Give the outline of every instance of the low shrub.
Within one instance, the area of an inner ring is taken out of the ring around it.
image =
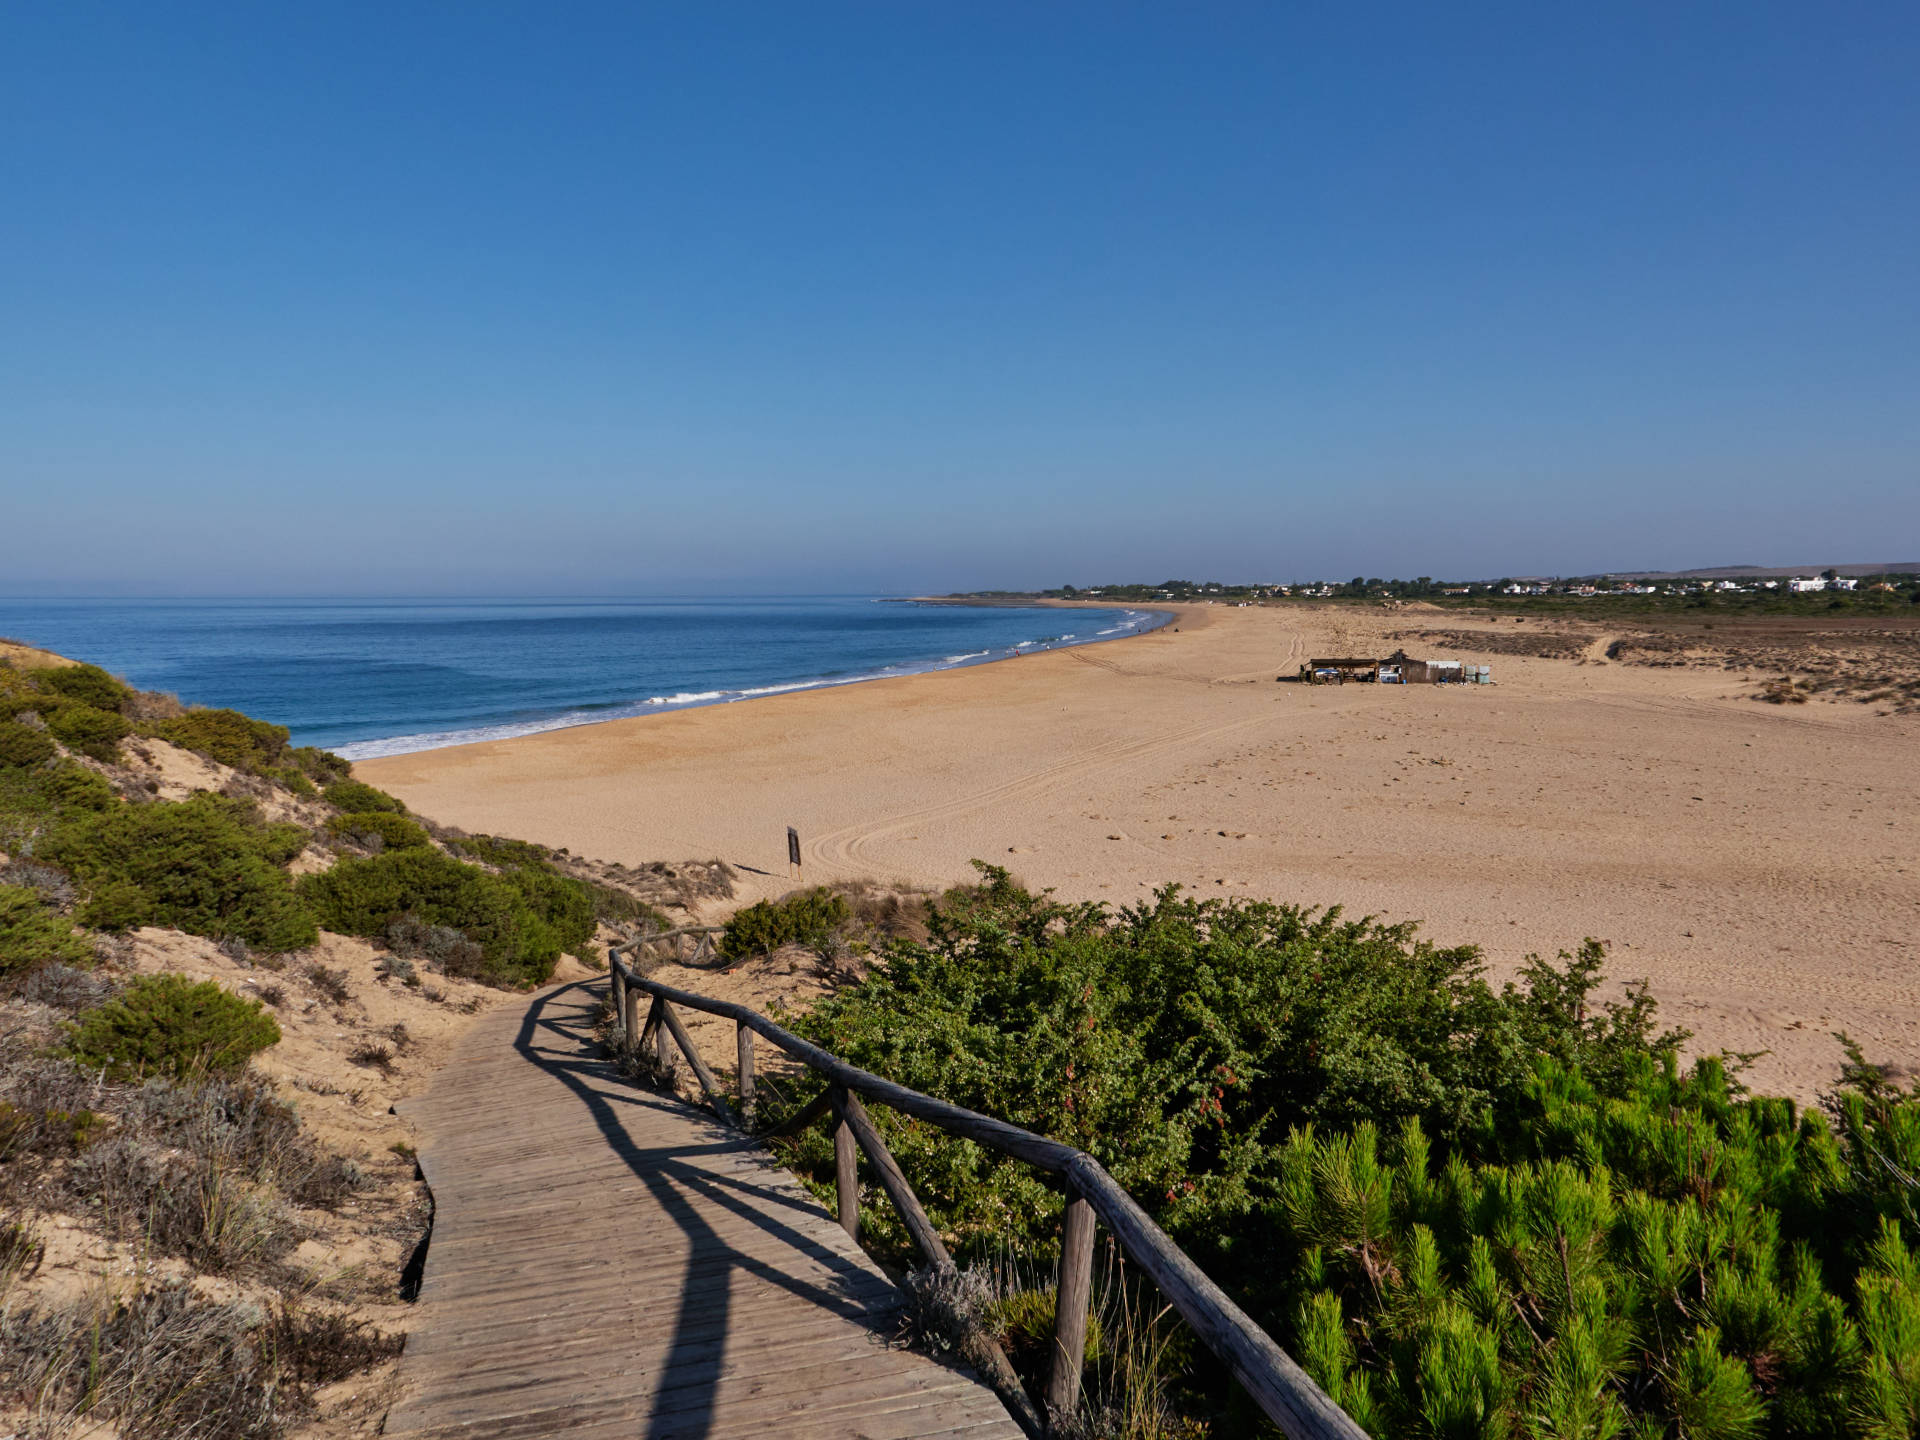
[[[326,786],[349,777],[352,763],[333,753],[317,747],[301,746],[287,751],[286,760],[316,785]]]
[[[238,1270],[283,1257],[299,1243],[300,1231],[277,1192],[247,1182],[237,1169],[128,1135],[117,1135],[90,1146],[75,1159],[71,1181],[83,1193],[98,1200],[107,1230],[121,1239],[137,1239],[191,1261],[197,1268],[218,1273]]]
[[[133,726],[116,711],[102,710],[76,701],[57,705],[46,712],[45,718],[49,732],[70,750],[106,764],[116,763],[119,758],[119,742],[132,732]]]
[[[253,719],[233,709],[194,709],[176,717],[154,723],[150,731],[159,738],[224,765],[254,773],[263,773],[279,763],[287,751],[290,732],[284,727]]]
[[[285,766],[269,771],[267,776],[298,797],[305,799],[318,799],[320,792],[312,781],[301,771],[295,767]]]
[[[418,974],[413,960],[397,954],[389,954],[381,957],[376,963],[377,978],[398,980],[405,986],[414,987],[419,984]]]
[[[927,941],[889,943],[867,978],[822,1000],[793,1027],[856,1065],[1087,1149],[1368,1432],[1385,1437],[1646,1436],[1887,1438],[1920,1434],[1920,1191],[1920,1098],[1852,1049],[1829,1118],[1781,1098],[1747,1097],[1719,1057],[1680,1066],[1681,1032],[1662,1031],[1643,991],[1599,1004],[1601,946],[1528,963],[1516,984],[1490,987],[1473,948],[1436,949],[1399,927],[1288,906],[1184,899],[1171,887],[1136,909],[1057,905],[988,868],[984,884],[933,905]],[[874,1121],[961,1263],[1057,1246],[1060,1194],[1027,1169],[878,1108]],[[1226,1375],[1198,1348],[1152,1361],[1186,1434],[1260,1434]],[[832,1143],[816,1128],[788,1147],[803,1175],[830,1194]],[[871,1242],[905,1256],[909,1242],[885,1205],[862,1213]],[[1004,1324],[1010,1339],[1045,1326],[1038,1299]]]
[[[34,672],[33,682],[44,693],[100,711],[119,714],[133,691],[100,667],[88,664],[45,668]]]
[[[0,885],[20,886],[34,890],[47,905],[57,908],[64,908],[76,902],[78,895],[70,877],[58,868],[29,860],[15,860],[0,865]]]
[[[323,792],[326,800],[344,813],[387,812],[398,814],[406,814],[406,806],[396,798],[370,785],[348,778],[341,778],[325,784]]]
[[[186,713],[187,708],[174,693],[136,690],[131,692],[121,703],[121,712],[134,722],[151,722],[176,718]]]
[[[0,1214],[0,1297],[4,1297],[14,1283],[37,1272],[44,1257],[45,1244],[38,1226],[31,1215],[14,1210]],[[0,1328],[0,1337],[4,1337],[4,1330]]]
[[[335,815],[326,823],[328,832],[363,848],[375,851],[429,847],[431,842],[426,830],[414,821],[394,812],[378,810]]]
[[[427,847],[386,852],[367,859],[342,859],[328,871],[302,878],[298,890],[320,922],[333,931],[370,937],[384,935],[392,923],[407,917],[424,926],[451,928],[481,948],[483,968],[478,976],[494,984],[521,985],[547,980],[561,952],[584,945],[592,932],[592,905],[583,885],[556,874],[528,869],[496,875]]]
[[[46,965],[85,966],[92,962],[92,945],[83,937],[75,933],[72,924],[47,908],[40,893],[36,889],[0,883],[0,977],[23,975]]]
[[[586,882],[592,901],[595,922],[617,929],[659,931],[672,928],[672,922],[664,912],[626,890],[590,880]]]
[[[89,1009],[102,1003],[112,994],[113,986],[105,977],[78,964],[58,962],[34,968],[21,987],[22,999],[71,1012]]]
[[[279,1025],[258,1001],[243,1000],[210,981],[198,982],[174,973],[136,978],[118,998],[84,1013],[69,1027],[68,1052],[76,1062],[120,1079],[156,1074],[181,1081],[196,1073],[218,1074],[239,1071],[257,1053],[280,1041]]]
[[[318,963],[307,965],[302,973],[304,977],[323,998],[336,1007],[344,1006],[353,998],[347,984],[346,971],[339,969],[332,969]]]
[[[58,751],[54,741],[45,733],[12,719],[0,719],[0,766],[30,767],[40,765],[53,758]]]
[[[553,853],[546,847],[533,842],[481,834],[461,836],[452,842],[452,849],[463,857],[503,869],[548,866],[551,862]]]
[[[40,853],[72,873],[91,894],[80,915],[84,923],[112,931],[145,924],[168,926],[217,939],[236,936],[269,953],[299,949],[315,943],[318,928],[300,904],[282,866],[304,847],[307,835],[297,825],[262,826],[242,803],[202,792],[183,802],[155,802],[68,815],[47,838]]]
[[[384,938],[396,957],[390,971],[404,981],[412,973],[412,959],[423,959],[445,973],[460,977],[472,977],[481,974],[486,963],[482,947],[451,926],[426,924],[413,914],[405,914],[389,923]],[[404,973],[399,968],[402,964],[408,967]]]
[[[108,1420],[121,1440],[272,1440],[283,1433],[292,1395],[278,1381],[256,1333],[259,1312],[253,1306],[205,1299],[186,1281],[136,1291],[103,1307],[91,1302],[53,1310],[25,1304],[0,1313],[0,1382],[9,1393],[33,1397],[37,1420],[30,1434],[65,1434],[82,1420],[90,1430]]]
[[[721,940],[721,950],[728,958],[741,959],[769,953],[789,943],[818,947],[826,945],[837,928],[847,923],[852,913],[845,897],[823,887],[790,895],[776,902],[761,901],[740,910],[729,919]]]
[[[43,835],[57,823],[78,814],[103,812],[124,803],[107,780],[90,769],[67,760],[31,768],[0,766],[0,847],[16,855],[33,855]]]
[[[339,1311],[306,1309],[284,1300],[269,1321],[270,1348],[284,1381],[321,1387],[338,1382],[402,1353],[405,1335],[383,1333],[370,1324]]]

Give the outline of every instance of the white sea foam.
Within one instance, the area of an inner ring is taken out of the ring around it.
[[[1071,634],[1019,642],[1006,650],[968,652],[918,666],[895,665],[845,676],[821,677],[758,687],[681,692],[593,710],[575,710],[540,718],[437,732],[409,734],[338,745],[332,748],[346,760],[360,760],[459,745],[495,741],[683,708],[728,703],[805,690],[843,686],[870,680],[959,667],[1002,656],[1009,657],[1041,650],[1097,642],[1100,638],[1138,633],[1168,622],[1168,616],[1147,611],[1125,611],[1126,620],[1082,640]]]

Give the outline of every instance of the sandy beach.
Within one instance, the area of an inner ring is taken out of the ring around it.
[[[866,876],[936,887],[971,877],[970,859],[994,861],[1066,898],[1132,902],[1169,879],[1205,894],[1275,898],[1418,922],[1435,942],[1480,944],[1495,977],[1591,936],[1609,941],[1615,978],[1647,977],[1668,1021],[1694,1030],[1702,1047],[1767,1052],[1748,1074],[1754,1087],[1813,1098],[1835,1075],[1843,1029],[1877,1058],[1920,1069],[1920,718],[1843,703],[1760,705],[1750,676],[1612,663],[1601,630],[1571,629],[1563,658],[1493,654],[1494,687],[1278,685],[1309,654],[1386,653],[1408,627],[1491,630],[1453,613],[1296,607],[1251,609],[1185,607],[1170,628],[1135,638],[986,665],[361,762],[355,773],[445,824],[524,837],[622,863],[716,855],[747,871],[745,898],[789,890],[784,828],[801,831],[807,882]]]

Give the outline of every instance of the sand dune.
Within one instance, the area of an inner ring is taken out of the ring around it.
[[[1456,618],[1348,608],[1185,609],[1175,630],[996,664],[364,762],[356,772],[448,824],[515,834],[622,862],[710,854],[759,870],[760,894],[786,890],[785,826],[802,831],[808,881],[866,874],[937,886],[970,876],[969,859],[990,859],[1066,897],[1128,902],[1170,879],[1206,894],[1284,898],[1419,921],[1436,941],[1481,943],[1496,974],[1594,935],[1612,944],[1614,975],[1649,977],[1670,1021],[1691,1027],[1708,1047],[1771,1052],[1753,1067],[1753,1084],[1810,1097],[1831,1080],[1840,1053],[1829,1032],[1845,1028],[1876,1057],[1920,1068],[1920,765],[1920,721],[1838,704],[1757,705],[1737,676],[1606,663],[1604,635],[1582,635],[1576,659],[1494,655],[1496,687],[1304,687],[1274,682],[1310,654],[1390,650],[1389,634],[1428,618],[1454,632],[1475,627]]]

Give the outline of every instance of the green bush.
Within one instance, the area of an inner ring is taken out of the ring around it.
[[[280,756],[278,764],[262,764],[257,772],[275,781],[294,794],[307,799],[319,798],[320,787],[346,778],[350,771],[350,762],[325,750],[308,746],[288,749]]]
[[[388,810],[335,815],[326,823],[329,833],[346,838],[366,848],[376,848],[368,840],[378,840],[380,849],[395,850],[430,846],[431,842],[426,830],[414,821]]]
[[[344,813],[361,813],[381,811],[405,815],[407,807],[398,799],[362,782],[344,778],[325,785],[323,793],[328,802]]]
[[[723,954],[736,960],[766,954],[790,943],[817,947],[826,944],[835,930],[850,919],[850,909],[844,897],[823,887],[785,897],[777,902],[759,901],[735,913],[728,921],[720,945]]]
[[[47,735],[26,725],[8,719],[0,721],[0,767],[11,766],[26,767],[40,765],[55,755],[57,747]]]
[[[317,939],[317,927],[298,901],[283,865],[302,849],[306,834],[294,825],[259,825],[238,802],[202,792],[181,803],[156,802],[71,814],[57,824],[40,849],[41,856],[70,872],[91,894],[81,920],[100,928],[121,929],[143,924],[167,926],[214,938],[237,937],[260,949],[273,952],[305,948]]]
[[[672,927],[672,922],[663,911],[625,890],[593,881],[585,881],[592,900],[594,918],[598,923],[619,929],[644,929],[658,932]]]
[[[337,755],[317,747],[304,746],[291,749],[285,758],[311,781],[324,785],[348,778],[352,763]]]
[[[29,888],[0,884],[0,976],[16,975],[54,963],[83,967],[92,963],[92,948],[84,937],[75,934],[72,925],[61,916],[48,912],[38,892]]]
[[[1831,1122],[1784,1099],[1747,1097],[1715,1057],[1681,1070],[1678,1032],[1661,1033],[1644,993],[1599,1005],[1600,946],[1529,965],[1515,985],[1489,987],[1472,948],[1434,949],[1410,931],[1289,906],[1183,899],[1171,888],[1136,909],[1056,905],[989,869],[985,885],[936,904],[927,943],[891,942],[865,980],[824,999],[794,1027],[862,1068],[1085,1148],[1370,1432],[1385,1436],[1920,1436],[1920,1102],[1853,1050]],[[874,1118],[937,1226],[963,1261],[1057,1245],[1061,1197],[1028,1168],[876,1107]],[[1177,1385],[1184,1407],[1223,1435],[1252,1433],[1227,1378],[1198,1351]],[[791,1159],[824,1194],[834,1173],[831,1140],[816,1127],[791,1145]],[[861,1217],[874,1244],[907,1256],[911,1245],[884,1203]]]
[[[529,867],[501,871],[501,877],[521,895],[524,901],[553,931],[564,952],[583,954],[594,933],[596,907],[592,892],[584,882],[566,876],[549,867]]]
[[[153,723],[152,732],[159,738],[227,766],[261,774],[280,762],[286,751],[290,732],[284,727],[256,720],[232,709],[195,709],[177,717]]]
[[[534,842],[482,834],[462,836],[452,842],[453,849],[463,857],[503,869],[550,866],[553,851]]]
[[[318,789],[302,770],[294,766],[283,766],[267,771],[268,777],[274,780],[293,794],[305,799],[317,799],[320,793]]]
[[[591,933],[591,902],[580,885],[571,895],[553,889],[534,876],[495,875],[428,847],[389,851],[366,859],[344,858],[327,871],[302,878],[299,892],[321,924],[334,931],[365,936],[383,936],[391,923],[406,916],[424,925],[452,928],[481,946],[485,964],[480,977],[501,985],[531,985],[548,979],[560,954],[581,945]]]
[[[105,778],[69,760],[33,768],[0,766],[0,847],[17,854],[30,852],[47,829],[65,816],[103,811],[124,803]]]
[[[116,999],[85,1013],[70,1027],[68,1050],[75,1061],[120,1079],[158,1075],[181,1081],[198,1072],[221,1073],[241,1070],[252,1057],[281,1039],[278,1024],[258,1001],[241,999],[211,981],[197,982],[178,974],[160,974],[137,979]]]
[[[104,763],[115,763],[119,758],[119,741],[132,732],[133,726],[117,712],[104,710],[80,702],[66,702],[53,707],[45,715],[48,731],[71,750]]]
[[[98,666],[87,664],[70,666],[54,667],[33,672],[34,683],[45,693],[95,709],[119,714],[132,691]]]

